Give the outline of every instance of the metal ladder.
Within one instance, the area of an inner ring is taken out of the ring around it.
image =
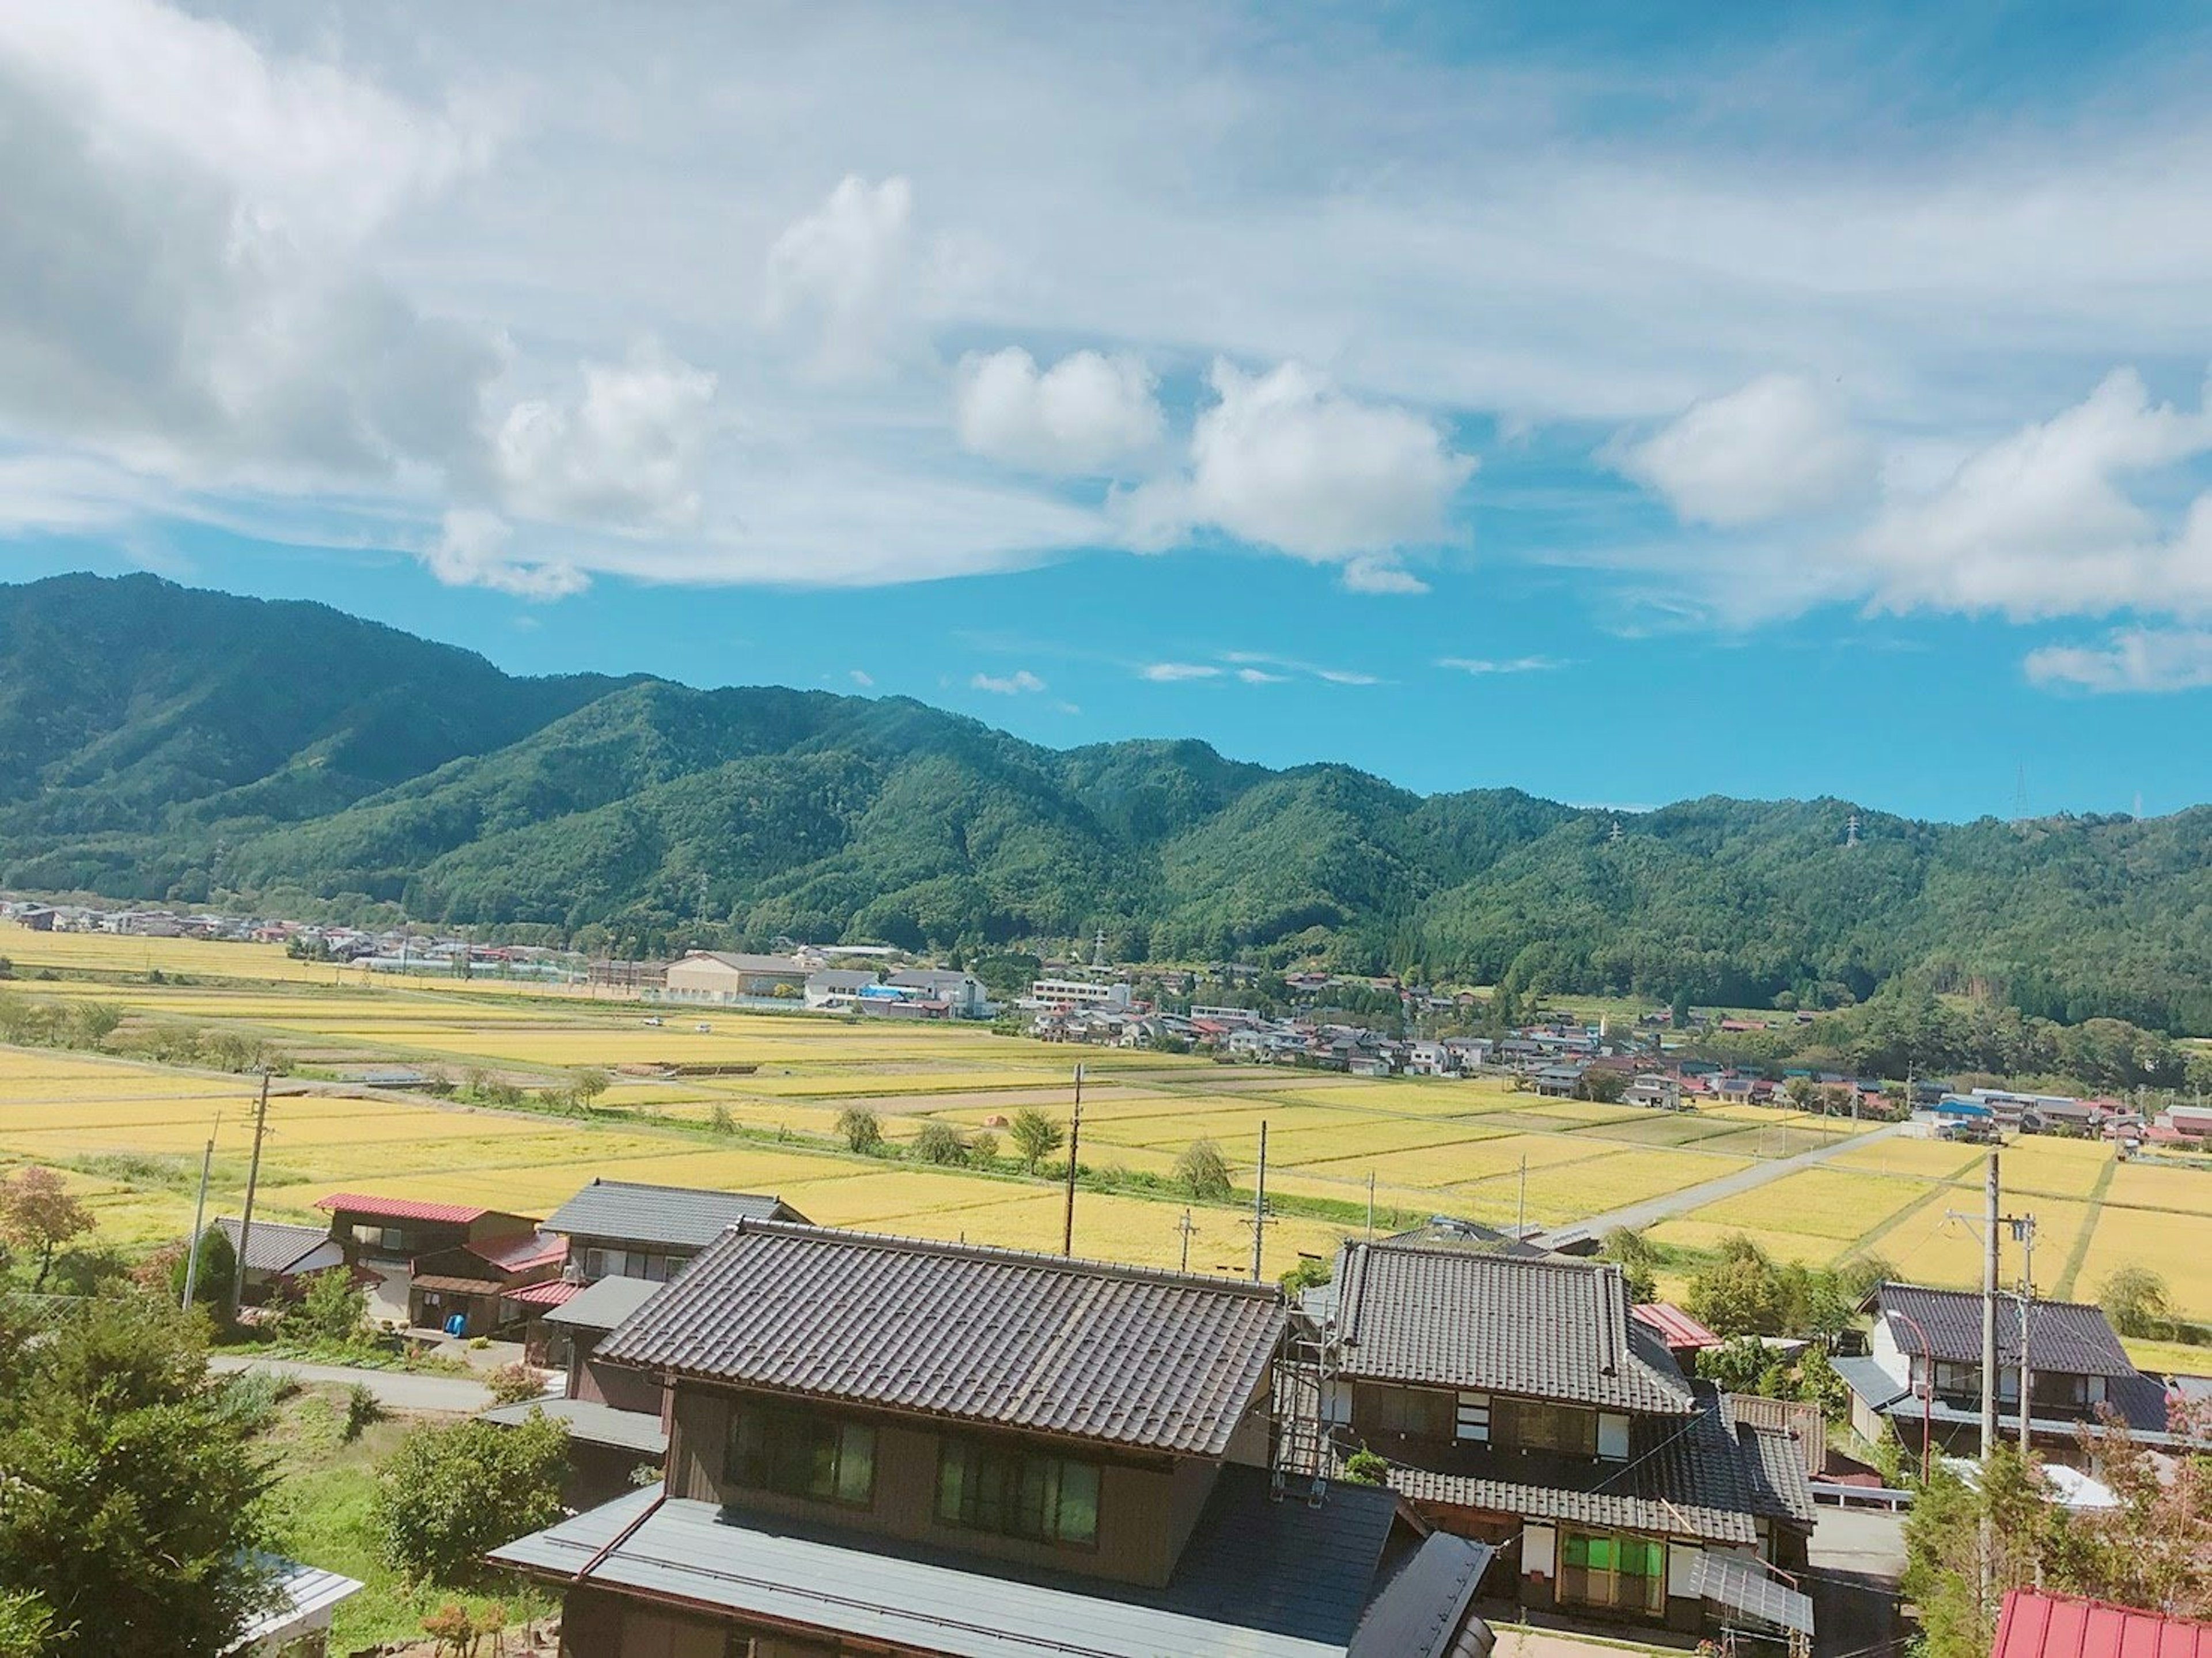
[[[1296,1316],[1275,1361],[1272,1392],[1271,1493],[1276,1501],[1302,1486],[1309,1507],[1319,1507],[1325,1499],[1335,1451],[1324,1405],[1334,1378],[1334,1342],[1333,1327]]]

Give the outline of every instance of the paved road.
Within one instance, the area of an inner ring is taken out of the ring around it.
[[[1657,1198],[1583,1219],[1539,1237],[1536,1242],[1555,1248],[1575,1238],[1600,1236],[1619,1226],[1639,1230],[1710,1203],[1746,1192],[1803,1169],[1817,1165],[1851,1147],[1869,1145],[1901,1133],[1906,1125],[1892,1123],[1867,1134],[1834,1142],[1793,1157],[1767,1162]]]
[[[264,1371],[305,1382],[368,1385],[381,1403],[396,1409],[471,1414],[492,1404],[492,1395],[485,1387],[474,1381],[461,1377],[355,1368],[216,1353],[210,1357],[210,1369],[226,1372]]]
[[[1816,1630],[1814,1654],[1874,1654],[1887,1658],[1896,1652],[1901,1631],[1898,1582],[1905,1566],[1902,1515],[1887,1512],[1821,1508],[1810,1547],[1808,1589],[1814,1602]]]

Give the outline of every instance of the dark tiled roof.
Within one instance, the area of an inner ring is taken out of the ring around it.
[[[742,1219],[805,1219],[774,1196],[595,1179],[562,1205],[544,1224],[545,1230],[572,1236],[700,1249]]]
[[[1455,1643],[1483,1574],[1495,1552],[1492,1546],[1439,1531],[1430,1535],[1401,1566],[1370,1606],[1348,1649],[1347,1658],[1441,1658],[1448,1652],[1466,1650]]]
[[[313,1250],[333,1242],[327,1230],[256,1219],[249,1232],[246,1266],[250,1271],[283,1272]],[[241,1222],[236,1218],[224,1217],[215,1221],[236,1251]]]
[[[1339,1371],[1347,1377],[1492,1391],[1638,1412],[1682,1415],[1692,1407],[1692,1390],[1655,1336],[1628,1316],[1629,1299],[1617,1266],[1558,1258],[1525,1259],[1453,1249],[1351,1243],[1339,1258]]]
[[[1504,1231],[1474,1222],[1439,1217],[1419,1227],[1385,1236],[1376,1241],[1384,1246],[1426,1248],[1541,1258],[1550,1252]]]
[[[2088,1304],[2039,1300],[2033,1305],[2031,1323],[2033,1368],[2054,1373],[2132,1377],[2136,1371],[2101,1309]],[[1978,1365],[1982,1354],[1983,1304],[1979,1294],[1885,1283],[1873,1297],[1881,1315],[1906,1314],[1926,1331],[1926,1345],[1938,1361]],[[2017,1368],[2020,1357],[2020,1329],[2016,1304],[2001,1304],[1996,1322],[1999,1364]],[[1918,1331],[1900,1318],[1893,1331],[1899,1351],[1917,1357],[1923,1349]]]
[[[747,1221],[726,1233],[607,1340],[600,1357],[674,1375],[1115,1443],[1218,1457],[1266,1378],[1289,1315],[1274,1286],[778,1223]]]
[[[1717,1392],[1700,1385],[1697,1411],[1686,1419],[1641,1418],[1633,1425],[1628,1461],[1620,1463],[1563,1455],[1456,1446],[1425,1459],[1425,1466],[1392,1463],[1389,1485],[1413,1500],[1528,1519],[1552,1520],[1735,1543],[1752,1541],[1760,1516],[1810,1526],[1815,1518],[1811,1494],[1796,1446],[1786,1436],[1734,1421]]]

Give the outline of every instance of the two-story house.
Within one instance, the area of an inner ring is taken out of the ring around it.
[[[1480,1658],[1491,1639],[1468,1610],[1490,1551],[1466,1539],[1421,1533],[1384,1489],[1349,1485],[1278,1497],[1270,1467],[1274,1383],[1290,1315],[1275,1286],[749,1219],[720,1237],[601,1345],[599,1361],[630,1365],[670,1389],[665,1481],[491,1552],[492,1563],[544,1578],[563,1594],[563,1650],[575,1658],[842,1658],[1233,1655],[1254,1658]]]
[[[611,1276],[665,1283],[729,1227],[748,1219],[805,1220],[805,1217],[775,1196],[594,1178],[544,1221],[544,1230],[568,1238],[568,1277],[587,1284]]]
[[[1908,1448],[1918,1448],[1924,1436],[1938,1452],[1978,1446],[1984,1305],[1979,1294],[1885,1282],[1863,1304],[1873,1318],[1867,1356],[1836,1359],[1836,1369],[1850,1391],[1852,1426],[1869,1439],[1878,1438],[1886,1421]],[[2037,1299],[2027,1314],[2031,1442],[2044,1455],[2063,1462],[2081,1461],[2080,1436],[2085,1428],[2094,1436],[2109,1415],[2125,1424],[2132,1435],[2153,1444],[2164,1441],[2168,1425],[2165,1388],[2135,1368],[2101,1308],[2086,1304]],[[1999,1428],[2016,1437],[2021,1417],[2021,1311],[2016,1297],[2001,1297],[1996,1308]]]
[[[1796,1593],[1766,1568],[1802,1569],[1814,1517],[1802,1453],[1787,1435],[1737,1418],[1714,1388],[1686,1380],[1656,1333],[1632,1317],[1622,1273],[1611,1263],[1435,1247],[1414,1239],[1346,1245],[1331,1285],[1307,1302],[1320,1327],[1322,1412],[1340,1458],[1364,1448],[1389,1461],[1388,1484],[1435,1524],[1498,1546],[1490,1591],[1536,1610],[1650,1622],[1694,1632],[1723,1611],[1740,1617],[1739,1590],[1750,1579]],[[1789,1603],[1809,1623],[1809,1604],[1798,1594]]]

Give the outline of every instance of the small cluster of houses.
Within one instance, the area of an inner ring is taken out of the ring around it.
[[[2083,1098],[1978,1087],[1959,1093],[1946,1088],[1924,1114],[1957,1139],[1993,1139],[2006,1133],[2051,1134],[2109,1140],[2129,1151],[2144,1149],[2212,1150],[2212,1107],[2178,1102],[2148,1115],[2121,1100],[2106,1097]]]
[[[805,949],[785,954],[694,950],[665,964],[624,964],[645,975],[632,984],[642,999],[682,1005],[807,1009],[910,1018],[976,1019],[991,1017],[997,1011],[979,979],[963,970],[900,964],[903,958],[888,950],[853,950],[837,946],[830,950]]]

